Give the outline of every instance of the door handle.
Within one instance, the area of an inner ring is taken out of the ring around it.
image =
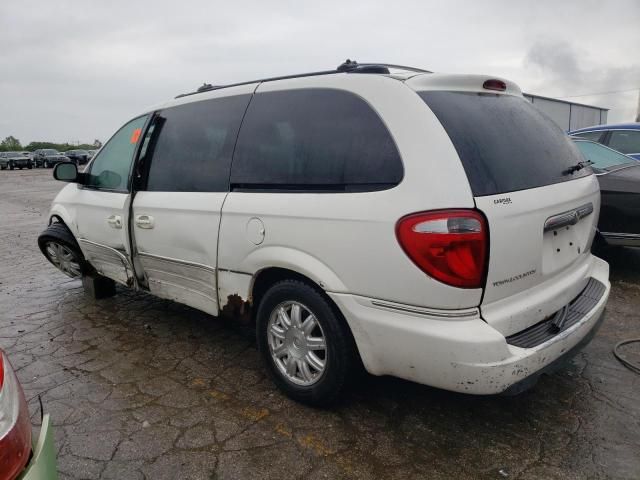
[[[136,225],[140,228],[146,229],[150,229],[154,228],[154,219],[152,216],[148,215],[136,215],[135,220]]]
[[[121,229],[122,227],[122,217],[119,215],[112,215],[107,218],[107,223],[113,228],[117,229]]]

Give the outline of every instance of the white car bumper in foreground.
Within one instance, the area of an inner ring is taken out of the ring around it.
[[[550,369],[559,360],[572,354],[590,340],[604,312],[610,289],[608,278],[608,263],[594,257],[594,265],[590,272],[591,277],[604,286],[603,292],[588,312],[581,314],[579,320],[548,340],[531,348],[523,348],[510,345],[502,334],[485,322],[477,309],[458,311],[431,311],[417,307],[404,306],[353,295],[329,293],[349,323],[366,369],[374,375],[390,375],[448,390],[480,395],[519,391],[521,386],[533,383],[539,374]]]

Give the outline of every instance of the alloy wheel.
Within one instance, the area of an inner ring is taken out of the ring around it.
[[[77,256],[73,251],[64,245],[54,241],[50,241],[46,243],[45,251],[48,258],[57,268],[70,277],[75,278],[81,276],[81,270],[79,258]]]
[[[319,322],[311,310],[299,302],[293,301],[288,301],[278,304],[270,315],[267,332],[271,356],[280,373],[290,382],[302,386],[310,386],[319,381],[326,369],[327,359],[327,347],[326,338]]]

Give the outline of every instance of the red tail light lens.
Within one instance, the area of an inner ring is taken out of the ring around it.
[[[484,216],[475,210],[447,210],[412,214],[400,219],[396,226],[396,235],[401,246],[410,259],[424,272],[435,279],[452,286],[464,288],[480,288],[484,286],[485,274],[488,255],[488,229]]]
[[[0,370],[2,374],[2,382],[0,382],[0,480],[15,480],[24,469],[28,461],[31,450],[31,426],[27,404],[21,387],[4,354],[0,350]]]
[[[501,91],[506,91],[506,84],[504,81],[496,79],[488,79],[490,80],[486,80],[483,84],[483,88],[488,90]]]

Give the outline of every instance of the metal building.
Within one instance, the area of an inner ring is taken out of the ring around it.
[[[558,124],[563,130],[568,131],[595,125],[607,124],[607,119],[608,109],[600,107],[577,103],[541,96],[525,93],[523,93],[524,97],[530,101],[538,108]]]

